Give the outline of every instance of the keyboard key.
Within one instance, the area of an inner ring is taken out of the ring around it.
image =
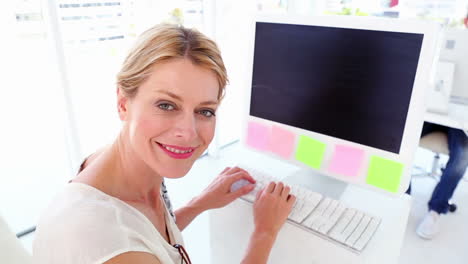
[[[323,234],[327,234],[332,227],[336,224],[338,220],[344,212],[346,209],[346,208],[343,204],[339,203],[327,222],[323,225],[320,227],[318,231]]]
[[[316,206],[316,203],[310,203],[307,198],[307,194],[302,193],[296,200],[296,204],[299,203],[298,205],[294,206],[293,210],[289,217],[291,220],[297,222],[295,223],[300,223],[313,211]]]
[[[359,239],[356,242],[353,246],[354,249],[361,251],[366,245],[375,232],[380,222],[380,220],[375,218],[372,218],[370,222]]]
[[[320,221],[320,217],[321,218],[323,213],[329,205],[332,199],[331,199],[327,197],[323,199],[322,200],[317,207],[304,221],[303,225],[311,229],[313,229],[314,224],[318,221]]]
[[[322,200],[323,196],[321,194],[313,192],[308,192],[306,198],[309,203],[312,203],[316,205],[314,206],[318,205],[318,203]]]
[[[352,233],[356,228],[364,215],[363,213],[358,211],[354,216],[352,220],[350,221],[348,225],[342,233],[338,240],[339,241],[344,243],[346,240]]]
[[[353,246],[355,243],[360,237],[368,225],[371,219],[371,217],[367,215],[365,215],[361,220],[360,222],[352,234],[346,239],[345,244],[350,245],[348,246]]]
[[[357,211],[354,209],[347,209],[342,216],[338,221],[335,227],[333,227],[329,234],[331,238],[332,238],[339,241],[338,239],[342,234],[349,223],[353,218]]]
[[[323,212],[321,216],[322,217],[319,217],[311,227],[313,230],[318,231],[321,226],[328,222],[331,214],[336,208],[339,203],[337,200],[331,200],[328,205],[326,209]]]

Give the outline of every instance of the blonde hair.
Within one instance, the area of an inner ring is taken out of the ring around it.
[[[161,24],[153,27],[142,33],[126,58],[119,73],[117,75],[117,85],[127,97],[131,98],[135,96],[139,87],[149,76],[153,66],[159,63],[178,58],[185,58],[191,60],[192,63],[213,71],[216,75],[219,86],[218,100],[224,96],[225,87],[228,81],[227,73],[219,50],[215,42],[211,40],[195,29],[187,29],[182,26],[167,24]]]

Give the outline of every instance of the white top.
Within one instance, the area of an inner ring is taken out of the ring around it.
[[[33,248],[34,263],[63,264],[102,263],[120,254],[132,251],[147,252],[157,257],[162,264],[177,264],[181,262],[179,251],[166,241],[146,216],[132,206],[93,187],[82,183],[69,183],[64,190],[53,201],[42,215],[37,226]],[[183,245],[181,233],[166,208],[165,218],[171,243]]]

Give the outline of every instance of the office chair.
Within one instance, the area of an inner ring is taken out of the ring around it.
[[[23,246],[20,241],[12,231],[4,220],[0,214],[0,263],[17,264],[25,264],[32,263],[32,257]]]
[[[446,134],[442,132],[437,131],[428,134],[421,138],[419,144],[420,147],[429,150],[433,152],[434,154],[431,171],[427,171],[421,167],[417,166],[415,168],[423,172],[417,174],[413,174],[413,176],[427,176],[431,177],[437,181],[439,181],[443,170],[444,170],[444,166],[440,162],[440,154],[449,155],[448,142]],[[456,204],[450,202],[449,211],[451,212],[455,212],[457,208]]]

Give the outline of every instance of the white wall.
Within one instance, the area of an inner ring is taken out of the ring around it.
[[[215,39],[219,46],[227,69],[230,82],[226,89],[226,96],[223,101],[218,113],[218,122],[217,131],[218,141],[221,146],[239,138],[241,126],[243,110],[247,105],[244,99],[246,90],[251,85],[247,83],[246,78],[247,74],[246,65],[252,61],[248,61],[249,45],[253,23],[254,15],[256,11],[256,1],[246,0],[232,1],[222,0],[216,1],[215,34]]]

